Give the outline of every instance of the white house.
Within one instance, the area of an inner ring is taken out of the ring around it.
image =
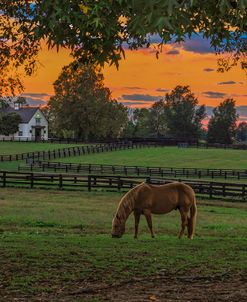
[[[7,136],[0,136],[0,139],[4,139],[25,140],[34,140],[32,141],[48,140],[48,122],[46,118],[42,112],[38,107],[22,107],[19,102],[14,102],[14,108],[10,107],[4,109],[4,114],[8,114],[14,112],[20,115],[22,120],[19,126],[19,131],[13,135]]]

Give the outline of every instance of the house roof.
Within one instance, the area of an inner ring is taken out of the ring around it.
[[[29,123],[29,122],[34,115],[35,113],[39,108],[37,107],[24,107],[17,110],[16,110],[13,108],[9,107],[5,109],[2,112],[5,114],[13,113],[17,113],[21,117],[22,121],[22,123]]]

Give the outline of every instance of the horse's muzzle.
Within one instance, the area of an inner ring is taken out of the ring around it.
[[[120,235],[112,234],[112,238],[120,238],[121,236]]]

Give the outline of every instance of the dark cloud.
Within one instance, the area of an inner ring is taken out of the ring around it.
[[[237,109],[237,113],[241,116],[247,116],[247,106],[237,106],[236,109]]]
[[[124,94],[118,99],[121,100],[129,100],[138,101],[149,102],[153,102],[158,100],[163,97],[161,96],[155,96],[147,94]]]
[[[36,106],[45,105],[50,97],[50,95],[46,93],[31,93],[27,92],[20,95],[23,97],[25,97],[28,104],[28,105],[32,106]]]
[[[173,49],[165,53],[168,55],[176,55],[180,54],[179,50],[175,49]]]
[[[237,82],[230,80],[231,81],[226,81],[217,83],[217,85],[228,85],[237,84]]]
[[[137,106],[146,104],[146,102],[136,101],[130,102],[132,101],[121,101],[119,102],[126,106]]]
[[[166,44],[175,44],[176,49],[169,51],[165,54],[174,54],[174,55],[179,53],[179,48],[183,49],[187,51],[197,53],[204,54],[211,53],[215,53],[215,49],[211,46],[211,41],[208,39],[204,38],[202,34],[192,34],[191,38],[190,39],[187,35],[185,38],[184,42],[178,43],[176,43],[176,39],[175,37],[170,41]],[[160,36],[156,34],[157,35],[148,35],[147,38],[151,44],[152,43],[158,44],[162,42],[162,40]],[[151,48],[150,47],[150,52],[155,52],[157,51]],[[126,46],[124,43],[124,48],[128,48],[128,47],[127,43]]]
[[[159,92],[168,92],[169,90],[170,89],[161,88],[157,88],[156,91]]]
[[[206,72],[212,72],[216,69],[210,68],[204,68],[203,71]]]
[[[26,97],[39,98],[49,97],[51,95],[44,93],[24,93],[20,96]]]
[[[150,43],[161,43],[162,42],[162,38],[157,34],[151,34],[153,35],[148,35],[147,38],[148,39]]]
[[[31,106],[38,106],[47,104],[48,103],[44,100],[36,98],[30,98],[26,97],[27,104]]]
[[[134,87],[130,86],[128,87],[123,87],[124,89],[135,90],[146,90],[146,89],[141,87],[137,87],[133,86]]]
[[[191,38],[186,38],[185,41],[179,44],[184,50],[195,53],[204,54],[211,53],[215,53],[215,49],[212,47],[209,39],[203,38],[202,34],[193,34]]]
[[[210,91],[206,91],[202,93],[204,94],[203,95],[207,97],[208,98],[223,98],[228,95],[225,93]]]
[[[242,117],[247,117],[247,106],[236,106],[236,110],[238,115]],[[206,106],[205,109],[206,109],[206,113],[209,119],[213,114],[213,110],[215,107],[210,106]]]
[[[213,111],[214,107],[210,106],[205,106],[205,108],[207,116],[211,116],[213,113]]]

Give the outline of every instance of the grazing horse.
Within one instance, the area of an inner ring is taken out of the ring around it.
[[[124,234],[126,221],[131,213],[134,212],[135,222],[135,231],[134,238],[137,238],[138,232],[138,227],[140,219],[140,215],[142,214],[146,217],[147,223],[151,233],[151,236],[154,237],[154,234],[152,226],[152,219],[151,214],[165,214],[177,209],[179,210],[181,217],[181,229],[179,233],[179,238],[183,237],[186,225],[188,230],[188,238],[192,239],[195,232],[195,228],[197,212],[195,193],[191,187],[183,183],[177,182],[161,185],[156,185],[148,184],[143,182],[133,188],[122,197],[112,222],[112,237],[120,238]]]

